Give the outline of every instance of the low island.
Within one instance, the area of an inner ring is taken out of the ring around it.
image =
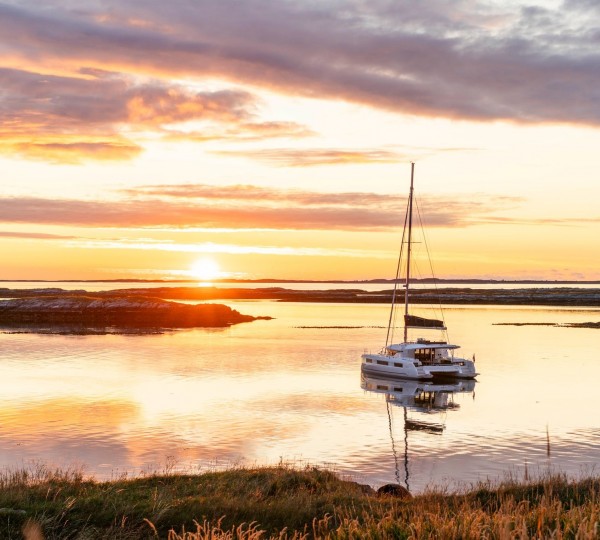
[[[393,289],[369,291],[358,288],[316,289],[296,289],[280,287],[219,287],[160,286],[117,289],[106,291],[66,290],[59,288],[12,289],[0,287],[0,328],[24,328],[45,327],[44,331],[72,333],[118,333],[153,332],[168,329],[202,327],[226,327],[238,323],[271,318],[243,314],[220,303],[207,303],[243,300],[268,300],[276,302],[349,303],[365,304],[391,303]],[[525,288],[474,289],[465,287],[429,288],[411,289],[409,301],[413,304],[564,306],[600,308],[600,287],[564,287],[548,288],[534,286]],[[585,323],[586,328],[598,328],[598,322]],[[193,305],[185,302],[202,302]]]
[[[167,329],[203,327],[220,328],[264,318],[245,315],[225,305],[208,303],[191,305],[157,298],[122,296],[75,294],[63,294],[62,293],[0,300],[0,327],[17,329],[38,329],[45,328],[68,333],[97,333],[111,327],[111,333],[128,332],[133,330],[158,331]]]
[[[266,300],[286,302],[390,304],[392,300],[393,289],[389,288],[374,291],[357,288],[297,289],[274,286],[270,287],[231,287],[223,285],[217,286],[198,287],[182,286],[166,286],[127,288],[90,293],[84,290],[66,290],[59,288],[27,289],[0,288],[0,298],[19,298],[49,296],[93,296],[97,298],[130,298],[139,297],[175,300],[216,301],[247,300]],[[529,305],[552,306],[600,307],[600,287],[562,287],[550,288],[533,286],[524,288],[474,288],[466,287],[414,288],[410,290],[410,304],[497,305]]]

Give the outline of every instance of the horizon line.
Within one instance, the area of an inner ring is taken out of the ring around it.
[[[155,279],[133,278],[117,278],[115,279],[0,279],[0,283],[82,283],[350,283],[368,284],[373,283],[404,283],[404,279],[375,278],[369,279],[322,279],[318,280],[308,279],[262,278],[255,279],[223,278],[207,280],[195,279]],[[579,284],[600,284],[600,280],[549,279],[491,278],[411,278],[409,282],[420,283],[513,283],[517,284],[532,283]]]

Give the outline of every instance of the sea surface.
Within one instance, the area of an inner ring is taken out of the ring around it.
[[[413,493],[435,486],[462,488],[479,481],[532,477],[552,471],[575,477],[599,473],[600,454],[599,329],[549,325],[600,321],[600,309],[515,306],[445,306],[444,311],[450,341],[461,345],[459,352],[468,357],[475,355],[479,377],[475,384],[436,387],[361,378],[360,354],[380,349],[385,339],[388,311],[386,305],[289,303],[258,300],[225,303],[245,314],[274,317],[221,329],[196,329],[153,335],[106,335],[80,336],[0,333],[0,467],[7,469],[49,467],[78,468],[100,479],[167,471],[201,472],[241,465],[293,464],[326,466],[349,478],[377,487],[388,482],[407,483]],[[41,284],[51,286],[93,289],[86,284]],[[515,326],[500,323],[547,323]]]

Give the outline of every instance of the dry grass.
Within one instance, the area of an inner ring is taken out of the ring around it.
[[[548,476],[532,483],[507,481],[499,485],[481,484],[461,493],[433,491],[406,501],[366,493],[358,484],[340,479],[331,472],[309,467],[303,469],[282,466],[270,468],[241,469],[198,475],[169,474],[105,482],[87,481],[79,471],[56,471],[40,467],[32,471],[14,471],[0,476],[0,539],[106,539],[230,540],[302,539],[309,538],[345,539],[363,538],[380,539],[396,538],[403,539],[437,538],[444,539],[523,539],[528,538],[585,539],[600,538],[600,478],[572,481],[562,476]]]

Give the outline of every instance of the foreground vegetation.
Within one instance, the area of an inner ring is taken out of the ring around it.
[[[510,481],[494,487],[484,483],[462,493],[432,492],[409,499],[377,494],[365,486],[340,479],[331,472],[314,468],[298,469],[283,467],[243,469],[197,475],[163,475],[103,482],[87,480],[79,473],[44,470],[5,473],[0,479],[0,539],[109,539],[163,538],[171,540],[296,538],[457,538],[600,538],[600,479],[592,478],[575,482],[560,476],[548,477],[534,483],[523,484]]]

